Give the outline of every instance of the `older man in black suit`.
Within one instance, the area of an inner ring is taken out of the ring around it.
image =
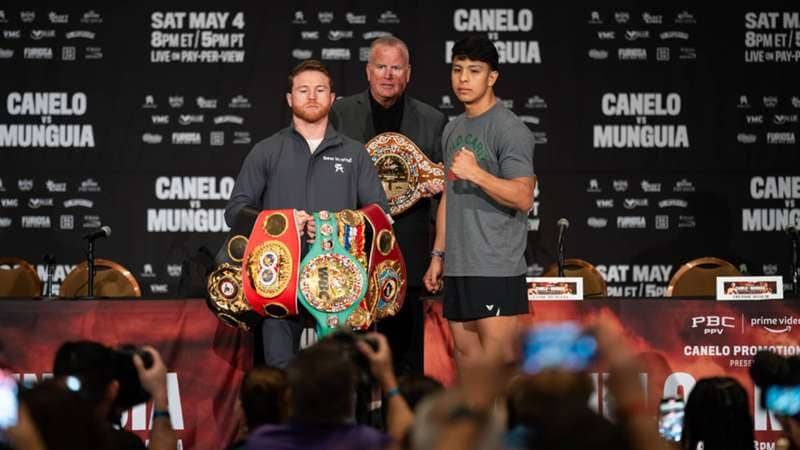
[[[398,132],[408,137],[435,163],[442,162],[441,135],[447,121],[445,115],[430,106],[405,94],[411,73],[408,47],[402,40],[394,37],[377,38],[371,45],[366,70],[369,87],[366,91],[342,99],[334,103],[331,116],[332,123],[338,131],[353,139],[365,143],[378,134],[385,132]],[[423,294],[422,279],[428,263],[431,246],[431,226],[435,211],[431,206],[431,197],[439,193],[442,188],[426,185],[427,196],[401,215],[396,216],[394,227],[399,244],[406,260],[408,273],[408,288],[405,305],[397,316],[382,321],[379,327],[388,337],[400,372],[422,373],[423,312],[419,297]]]

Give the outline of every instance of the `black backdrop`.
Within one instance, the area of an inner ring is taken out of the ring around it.
[[[289,123],[284,97],[288,69],[308,56],[325,60],[334,74],[337,94],[351,95],[366,88],[363,61],[370,39],[389,32],[405,40],[411,49],[413,72],[408,92],[453,116],[462,111],[449,88],[447,44],[469,33],[487,33],[501,48],[501,77],[495,91],[536,134],[535,170],[539,178],[538,198],[530,219],[529,270],[536,275],[554,261],[555,222],[562,216],[570,220],[568,255],[593,262],[609,279],[611,296],[661,296],[669,276],[683,261],[702,256],[724,257],[751,274],[788,274],[790,260],[787,236],[781,230],[799,218],[800,176],[797,140],[800,91],[796,86],[800,56],[800,10],[795,3],[698,4],[686,2],[484,2],[463,2],[307,2],[92,2],[4,4],[0,9],[0,254],[21,256],[37,264],[43,276],[42,254],[52,253],[57,257],[56,283],[83,257],[84,245],[79,236],[102,223],[113,227],[113,237],[97,242],[97,256],[120,261],[140,279],[145,295],[176,295],[182,264],[203,245],[215,252],[224,235],[222,211],[240,165],[251,146]]]

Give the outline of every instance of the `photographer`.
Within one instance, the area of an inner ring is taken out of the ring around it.
[[[776,450],[795,450],[800,449],[800,398],[800,357],[795,356],[784,358],[774,353],[766,351],[761,351],[756,354],[750,370],[750,374],[753,381],[761,390],[760,405],[775,415],[783,430],[783,437],[776,442]]]
[[[84,385],[86,398],[91,403],[96,414],[101,418],[105,418],[115,449],[145,449],[144,444],[138,436],[119,427],[119,422],[122,412],[135,405],[153,398],[153,423],[149,438],[149,449],[154,450],[173,450],[177,448],[177,437],[170,420],[167,400],[166,367],[160,355],[153,347],[147,346],[136,349],[126,346],[118,351],[93,341],[65,342],[58,350],[55,357],[53,372],[56,377],[74,376],[80,379]]]

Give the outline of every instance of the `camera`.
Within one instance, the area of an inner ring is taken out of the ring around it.
[[[146,369],[152,368],[153,362],[152,355],[139,347],[129,344],[125,344],[112,350],[112,364],[113,376],[119,383],[119,391],[114,406],[120,409],[127,409],[141,403],[145,402],[150,399],[150,394],[145,391],[140,382],[133,360],[133,355],[139,355]]]
[[[524,334],[522,346],[522,370],[529,374],[535,374],[545,369],[554,368],[560,368],[575,371],[585,370],[595,360],[597,349],[597,343],[593,335],[576,322],[568,321],[564,322],[542,323]]]

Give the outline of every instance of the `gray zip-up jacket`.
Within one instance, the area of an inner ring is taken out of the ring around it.
[[[312,155],[306,140],[291,126],[257,143],[245,159],[225,211],[225,218],[228,225],[233,226],[239,210],[248,205],[260,210],[271,209],[293,209],[304,210],[310,213],[322,210],[335,211],[358,208],[376,202],[387,212],[388,203],[376,169],[363,145],[339,133],[329,123],[323,141]]]

